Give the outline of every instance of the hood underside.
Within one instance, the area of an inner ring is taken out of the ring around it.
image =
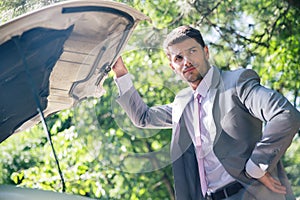
[[[104,78],[126,44],[133,30],[140,20],[149,20],[145,15],[123,4],[110,1],[90,0],[59,3],[20,17],[1,26],[0,31],[0,135],[0,143],[14,133],[25,129],[39,122],[38,108],[47,116],[64,109],[70,108],[79,101],[88,97],[100,97],[102,90],[101,86]]]

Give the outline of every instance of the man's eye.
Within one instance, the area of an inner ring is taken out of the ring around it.
[[[198,50],[195,49],[192,49],[191,48],[190,53],[194,53]]]
[[[177,61],[181,61],[182,60],[182,56],[176,56],[175,59]]]

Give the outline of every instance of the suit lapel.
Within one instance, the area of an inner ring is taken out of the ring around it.
[[[181,117],[186,106],[189,102],[193,96],[193,92],[191,88],[187,88],[183,90],[176,96],[176,97],[173,103],[172,108],[172,117],[173,122],[178,123]]]
[[[180,131],[180,127],[182,127],[182,121],[179,120],[183,117],[182,116],[183,112],[186,106],[191,99],[193,95],[193,92],[191,88],[187,88],[183,90],[182,90],[176,97],[172,105],[172,120],[173,126],[172,130],[173,130],[171,146],[171,153],[172,161],[173,161],[179,158],[183,153],[185,149],[181,149],[180,145],[179,144],[180,139],[179,139],[181,130]]]
[[[202,106],[208,114],[207,117],[211,119],[207,120],[211,123],[208,124],[207,130],[209,130],[211,135],[214,140],[214,144],[215,144],[219,137],[221,132],[220,127],[218,126],[220,118],[220,111],[218,103],[219,101],[219,97],[221,89],[223,86],[221,83],[221,73],[219,69],[215,67],[214,67],[211,87],[208,93],[208,98],[207,105]]]

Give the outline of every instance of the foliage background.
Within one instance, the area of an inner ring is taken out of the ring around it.
[[[234,69],[239,67],[252,68],[256,70],[261,77],[263,84],[282,93],[299,109],[300,104],[299,95],[300,81],[299,77],[300,71],[300,27],[299,23],[300,9],[300,1],[292,0],[264,0],[260,1],[252,0],[183,0],[175,1],[171,0],[151,1],[126,0],[120,1],[131,6],[151,17],[153,23],[141,22],[123,54],[123,57],[131,73],[134,77],[134,83],[141,95],[148,94],[143,98],[151,105],[170,103],[178,90],[186,86],[167,68],[168,64],[160,46],[164,35],[171,29],[183,24],[189,24],[200,28],[210,50],[213,64],[225,69]],[[114,101],[118,93],[111,73],[104,83],[106,94],[99,99],[89,99],[73,109],[62,111],[47,119],[66,182],[67,193],[77,194],[94,198],[105,199],[174,199],[173,190],[173,182],[170,165],[158,166],[157,160],[145,158],[137,161],[130,159],[130,153],[145,153],[161,150],[169,146],[171,135],[170,130],[141,130],[134,127],[120,110]],[[53,156],[41,125],[37,125],[28,131],[14,135],[0,144],[0,183],[57,191],[61,191],[61,184]],[[1,23],[27,12],[57,2],[56,0],[5,0],[0,2]],[[300,142],[298,134],[283,159],[296,196],[300,196],[300,173],[299,164]]]

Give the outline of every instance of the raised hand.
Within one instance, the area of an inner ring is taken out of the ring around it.
[[[121,55],[116,62],[112,67],[113,72],[114,72],[116,77],[118,78],[128,73],[128,71],[123,61]]]

